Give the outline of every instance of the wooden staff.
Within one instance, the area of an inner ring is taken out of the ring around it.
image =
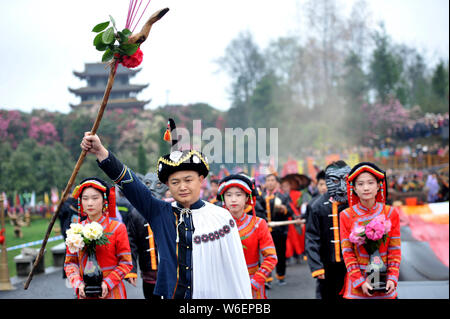
[[[271,227],[275,227],[288,225],[293,224],[305,224],[305,220],[303,219],[295,219],[297,220],[279,221],[274,221],[268,222],[268,226]]]
[[[47,231],[38,255],[36,259],[25,283],[24,284],[24,289],[27,289],[31,281],[36,268],[43,256],[47,242],[62,205],[68,196],[71,188],[87,153],[85,150],[82,150],[71,176],[62,195],[55,212],[48,226]],[[91,130],[91,135],[95,135],[99,126],[105,110],[114,81],[118,63],[118,61],[114,58],[112,63],[110,66],[110,71],[107,84],[100,108],[93,126]],[[138,37],[129,36],[133,40],[128,43],[143,43],[148,37],[152,24],[156,22],[164,16],[169,10],[167,7],[154,13],[145,24],[142,30],[138,33]]]
[[[59,202],[56,210],[52,217],[47,229],[43,242],[38,255],[35,261],[26,281],[24,285],[24,289],[27,289],[32,279],[35,269],[39,263],[44,253],[46,245],[54,224],[55,223],[62,205],[67,198],[72,187],[76,177],[83,163],[87,153],[84,149],[82,151],[74,168],[70,178],[66,186]],[[95,135],[100,124],[114,81],[118,62],[117,60],[114,60],[109,75],[107,84],[100,108],[93,126],[91,130],[91,135]]]

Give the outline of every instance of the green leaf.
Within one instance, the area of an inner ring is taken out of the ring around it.
[[[97,50],[100,51],[105,51],[108,46],[104,43],[103,42],[102,37],[104,32],[102,32],[98,34],[97,35],[94,39],[93,43]]]
[[[115,29],[116,28],[117,30],[114,18],[110,15],[109,16],[111,21]]]
[[[138,44],[131,44],[125,43],[127,44],[122,44],[118,47],[121,49],[125,52],[126,55],[130,56],[134,54],[137,50],[139,46]]]
[[[93,41],[93,45],[96,46],[100,43],[103,43],[102,38],[104,32],[100,32],[102,33],[98,33],[94,39]]]
[[[108,48],[105,52],[102,57],[102,62],[106,62],[113,58],[114,54],[114,52],[110,49]]]
[[[128,39],[128,36],[119,31],[118,33],[117,31],[117,35],[118,35],[120,40],[118,41],[121,43],[126,43]]]
[[[107,28],[110,22],[108,21],[106,22],[100,23],[95,26],[92,30],[92,32],[100,32]]]
[[[129,36],[133,33],[128,29],[126,28],[122,30],[122,33],[127,36]]]
[[[96,46],[96,49],[99,51],[105,51],[108,47],[109,46],[105,44],[101,42],[102,43],[98,43]]]
[[[108,44],[109,44],[113,43],[115,38],[114,29],[113,27],[110,27],[103,33],[102,38],[103,43]]]

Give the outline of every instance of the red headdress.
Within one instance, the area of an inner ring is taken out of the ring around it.
[[[98,190],[103,194],[104,200],[104,208],[103,212],[110,217],[115,218],[116,216],[116,208],[115,187],[109,188],[107,184],[102,180],[98,178],[92,177],[93,178],[88,178],[82,181],[74,190],[72,196],[76,199],[78,199],[78,212],[83,216],[87,216],[83,209],[81,202],[81,195],[84,190],[89,187],[92,187]]]
[[[375,176],[380,185],[379,191],[376,196],[376,202],[380,202],[384,205],[386,203],[387,195],[387,184],[386,173],[374,164],[369,162],[361,162],[353,167],[349,173],[346,180],[347,182],[347,190],[348,202],[350,207],[360,202],[360,200],[354,190],[354,181],[362,172],[366,172],[370,173]]]
[[[238,187],[244,191],[248,196],[246,204],[252,207],[253,214],[253,218],[257,217],[255,211],[256,199],[257,193],[255,183],[247,176],[243,174],[233,174],[228,176],[227,176],[220,181],[219,188],[217,194],[217,199],[222,201],[225,206],[224,198],[223,200],[223,195],[229,188],[234,187]]]

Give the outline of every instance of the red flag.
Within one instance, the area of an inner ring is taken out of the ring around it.
[[[22,208],[19,194],[16,191],[15,202],[15,208],[19,208],[19,211],[22,212],[23,212],[23,208]]]

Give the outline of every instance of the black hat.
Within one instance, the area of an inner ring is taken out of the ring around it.
[[[157,172],[159,180],[163,183],[167,182],[170,175],[178,171],[192,170],[198,172],[199,175],[206,177],[209,171],[209,165],[206,156],[200,152],[195,150],[186,150],[180,151],[176,150],[159,158],[157,165]],[[171,140],[173,147],[178,142],[177,138],[173,136],[173,131],[176,127],[173,119],[169,119],[166,131],[164,137],[165,141]]]

